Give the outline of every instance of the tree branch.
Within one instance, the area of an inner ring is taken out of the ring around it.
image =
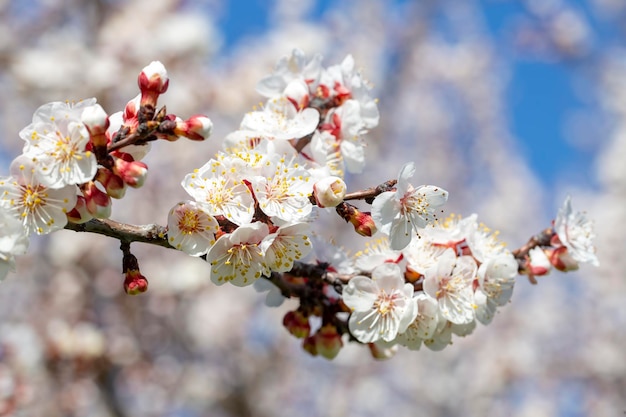
[[[151,244],[167,248],[176,249],[169,244],[166,235],[167,231],[166,227],[155,224],[143,225],[131,225],[122,223],[107,219],[94,219],[82,224],[77,224],[69,222],[64,228],[78,232],[89,232],[103,235],[127,242],[138,242]]]

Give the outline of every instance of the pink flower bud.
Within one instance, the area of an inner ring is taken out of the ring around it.
[[[213,126],[212,121],[208,117],[201,115],[195,115],[183,122],[177,122],[175,133],[192,140],[201,141],[207,139],[211,134]]]
[[[298,338],[305,338],[309,336],[311,327],[310,326],[308,317],[304,315],[300,310],[296,310],[288,312],[285,316],[284,315],[283,324],[292,335]]]
[[[547,275],[550,271],[551,267],[551,263],[549,259],[544,250],[539,247],[535,247],[529,251],[529,260],[526,267],[530,273],[534,276],[538,276]]]
[[[293,79],[285,88],[283,93],[288,99],[296,108],[299,111],[307,107],[308,107],[310,99],[309,94],[309,90],[308,86],[304,80],[298,79]]]
[[[145,276],[142,275],[139,269],[138,259],[129,251],[124,253],[123,262],[123,271],[125,275],[124,286],[125,292],[130,295],[136,295],[147,291],[148,287],[148,282]]]
[[[374,220],[369,212],[359,212],[355,216],[351,218],[350,222],[352,223],[354,227],[356,232],[361,235],[366,237],[370,237],[377,232]]]
[[[314,336],[315,340],[316,353],[328,359],[332,359],[335,358],[343,346],[341,336],[334,325],[330,324],[327,324],[322,326]]]
[[[111,200],[108,195],[97,187],[96,183],[90,181],[82,186],[82,192],[85,199],[87,211],[97,218],[106,218],[110,217],[111,211]]]
[[[313,187],[313,194],[319,208],[330,207],[335,207],[342,202],[346,192],[346,184],[340,177],[329,176],[315,183]]]
[[[140,105],[140,100],[141,96],[139,95],[127,103],[124,109],[123,116],[123,120],[127,126],[131,120],[136,122],[137,117]]]
[[[168,87],[169,81],[166,70],[162,63],[158,61],[153,61],[142,70],[138,78],[138,83],[141,93],[141,105],[153,105],[155,108],[158,96],[166,92]]]
[[[104,110],[98,103],[94,105],[86,108],[81,115],[81,119],[87,130],[90,136],[90,141],[97,159],[100,161],[106,158],[107,154],[107,146],[108,140],[106,132],[109,126],[109,121],[108,116]]]
[[[313,356],[317,356],[318,352],[317,351],[316,342],[316,338],[314,334],[313,336],[309,336],[304,339],[303,344],[302,346],[304,350]]]
[[[147,174],[148,168],[146,164],[140,161],[136,161],[132,160],[128,161],[122,158],[116,158],[113,167],[113,172],[123,180],[125,184],[134,188],[141,187],[145,181]]]
[[[336,206],[337,213],[345,220],[350,222],[354,227],[357,233],[363,236],[369,237],[376,233],[377,229],[373,219],[369,212],[361,212],[354,206],[345,202],[343,202]]]
[[[104,168],[100,168],[97,173],[95,180],[101,183],[105,190],[108,195],[113,198],[120,199],[125,195],[126,189],[126,185],[123,179],[109,170]]]
[[[109,126],[109,121],[107,113],[104,110],[98,103],[84,109],[81,115],[81,120],[91,134],[102,134],[106,131]]]
[[[82,196],[77,196],[77,202],[74,208],[67,213],[68,220],[73,223],[77,224],[81,224],[86,222],[92,219],[93,215],[88,211],[86,204],[86,199]]]
[[[579,269],[579,265],[577,261],[572,257],[565,246],[562,246],[554,249],[550,249],[546,251],[551,264],[557,269],[561,271],[566,272]]]
[[[148,288],[148,280],[141,274],[139,270],[130,270],[125,273],[124,288],[125,292],[130,295],[135,295],[146,292]]]

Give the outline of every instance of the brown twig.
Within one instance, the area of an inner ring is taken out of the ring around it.
[[[395,186],[398,180],[389,180],[377,186],[354,192],[346,194],[343,201],[352,200],[366,200],[366,202],[371,203],[375,197],[384,192],[392,190]]]
[[[68,223],[64,228],[78,232],[87,232],[99,234],[114,238],[126,242],[135,242],[146,243],[164,247],[174,249],[169,243],[166,236],[167,231],[165,227],[156,224],[144,225],[133,225],[122,223],[107,219],[94,219],[82,224]]]

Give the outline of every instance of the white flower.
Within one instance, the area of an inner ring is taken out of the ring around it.
[[[245,286],[250,285],[263,275],[269,275],[270,271],[264,258],[264,253],[261,246],[261,242],[269,233],[268,227],[265,223],[256,222],[240,226],[233,233],[222,235],[209,250],[207,254],[207,260],[211,265],[210,279],[217,285],[222,285],[227,282],[237,286]]]
[[[377,105],[377,101],[370,96],[370,92],[371,88],[367,82],[363,80],[362,76],[355,68],[355,64],[353,56],[349,55],[338,65],[332,66],[322,73],[320,84],[329,89],[332,96],[338,95],[355,100],[359,103],[360,119],[366,128],[370,129],[378,125],[379,119],[379,114]]]
[[[497,256],[506,253],[505,243],[498,239],[499,232],[493,230],[482,224],[478,224],[474,221],[467,229],[467,234],[466,241],[467,245],[471,251],[472,256],[480,262],[485,262],[489,259]]]
[[[424,292],[437,300],[442,315],[452,323],[461,324],[467,324],[474,320],[474,306],[472,285],[476,275],[477,265],[473,258],[469,256],[462,256],[457,258],[452,249],[447,249],[440,257],[437,264],[426,271],[423,287]]]
[[[568,196],[560,209],[554,224],[554,228],[562,244],[567,247],[568,252],[576,262],[588,262],[595,266],[599,265],[593,244],[593,240],[595,236],[593,229],[593,223],[587,219],[584,213],[580,212],[573,212],[570,195]]]
[[[342,202],[347,190],[347,187],[343,179],[335,176],[327,176],[316,182],[313,187],[313,192],[318,207],[322,208],[329,207],[335,207]]]
[[[287,222],[295,222],[305,219],[311,212],[313,207],[309,197],[312,192],[313,185],[307,170],[292,158],[288,161],[283,157],[276,156],[262,168],[260,174],[249,179],[260,209],[270,217],[277,218]]]
[[[345,163],[341,150],[340,143],[330,132],[325,130],[323,131],[316,130],[313,135],[309,148],[314,161],[326,170],[328,174],[343,178],[346,170]]]
[[[348,253],[345,248],[338,246],[333,239],[328,240],[323,238],[314,234],[310,237],[313,244],[313,254],[309,258],[308,263],[315,262],[328,264],[328,272],[350,275],[357,273],[355,267],[353,258]]]
[[[389,245],[389,241],[386,237],[382,237],[375,240],[366,242],[366,248],[362,251],[357,252],[355,255],[355,266],[362,272],[370,273],[378,266],[385,263],[393,263],[398,264],[403,268],[406,263],[400,251],[392,250]]]
[[[264,78],[258,82],[256,89],[259,93],[266,97],[272,97],[283,94],[290,83],[295,80],[300,81],[305,81],[311,84],[314,89],[320,75],[322,56],[318,54],[311,59],[307,59],[303,51],[299,49],[294,49],[290,57],[284,57],[280,59],[275,68],[273,74]]]
[[[384,192],[377,196],[372,205],[372,216],[379,230],[389,236],[392,249],[400,250],[407,246],[411,240],[414,233],[430,224],[434,223],[437,218],[437,213],[447,200],[448,192],[439,187],[426,185],[415,188],[407,182],[415,173],[414,163],[408,163],[403,166],[399,174],[395,192],[391,191]]]
[[[15,257],[25,253],[29,243],[27,235],[21,222],[8,213],[2,208],[0,208],[0,280],[4,279],[9,271],[15,271]]]
[[[357,276],[351,279],[349,283],[343,290],[343,301],[352,311],[349,321],[349,328],[352,335],[362,343],[371,343],[381,339],[385,341],[391,341],[396,338],[397,334],[404,332],[417,315],[418,311],[417,301],[413,296],[414,289],[412,284],[405,283],[401,269],[396,264],[383,264],[374,269],[371,279],[364,276]]]
[[[291,270],[295,261],[299,260],[309,254],[312,250],[312,246],[308,236],[311,232],[309,223],[297,223],[280,227],[273,233],[266,236],[261,244],[263,252],[265,253],[265,261],[271,271],[280,272],[285,272]]]
[[[478,227],[477,219],[477,215],[473,214],[464,218],[459,215],[451,214],[444,219],[438,221],[431,227],[427,228],[420,233],[422,237],[426,237],[430,242],[440,245],[444,245],[450,247],[466,245],[466,240],[470,238]]]
[[[412,350],[417,350],[420,348],[422,341],[427,340],[433,337],[438,327],[439,319],[439,308],[436,300],[424,293],[416,294],[416,298],[418,305],[418,314],[413,322],[407,327],[406,331],[398,335],[396,341],[400,344],[407,347]]]
[[[412,271],[421,275],[425,274],[426,270],[437,264],[439,258],[446,249],[446,246],[436,245],[424,237],[420,239],[414,239],[401,251],[407,263],[407,268]]]
[[[236,224],[241,225],[249,223],[252,219],[254,212],[254,200],[251,192],[238,174],[246,168],[245,162],[237,158],[222,158],[219,160],[211,159],[202,167],[187,175],[182,182],[183,188],[198,202],[203,203],[205,207],[212,216],[223,215],[229,220]]]
[[[480,265],[478,272],[478,284],[483,293],[495,302],[496,305],[502,306],[509,302],[513,291],[515,280],[515,276],[517,275],[519,266],[517,261],[511,253],[507,252],[489,259]]]
[[[206,254],[211,246],[215,243],[215,235],[219,230],[219,225],[215,218],[209,214],[203,205],[194,201],[188,201],[184,202],[180,202],[170,210],[168,217],[168,241],[174,247],[192,256],[200,256]]]
[[[85,183],[93,179],[97,169],[97,162],[94,154],[86,149],[90,138],[86,127],[81,121],[81,115],[84,110],[95,103],[95,99],[89,99],[74,104],[62,102],[54,102],[43,105],[34,113],[32,123],[20,132],[20,137],[25,140],[24,154],[33,160],[40,183],[51,188],[61,188],[68,185]]]
[[[312,133],[317,127],[319,123],[319,112],[315,109],[310,107],[299,111],[286,97],[280,96],[268,100],[263,110],[246,113],[239,127],[243,130],[249,130],[258,132],[260,136],[286,140],[302,138]]]
[[[8,178],[0,178],[0,206],[21,222],[27,235],[34,233],[41,234],[46,234],[64,227],[68,223],[66,213],[76,205],[77,197],[77,188],[73,185],[69,185],[62,188],[52,189],[42,185],[35,173],[35,169],[30,158],[22,155],[13,161],[10,168],[12,176]]]

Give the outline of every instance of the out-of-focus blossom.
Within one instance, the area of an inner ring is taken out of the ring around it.
[[[409,325],[405,331],[399,334],[395,341],[400,344],[412,350],[418,350],[424,340],[432,339],[437,329],[439,321],[439,308],[436,300],[428,295],[423,293],[415,295],[418,305],[418,313],[414,321]]]
[[[0,207],[0,280],[4,279],[9,271],[15,271],[15,257],[25,253],[29,243],[28,237],[25,232],[23,225],[19,220],[12,216],[4,209]]]
[[[316,129],[319,122],[319,113],[316,109],[308,107],[299,111],[286,97],[276,97],[269,100],[261,111],[255,111],[247,113],[242,120],[240,128],[244,130],[248,130],[257,132],[262,136],[279,140],[297,139],[302,138],[310,134]]]
[[[473,282],[476,276],[477,266],[473,258],[469,256],[456,257],[452,249],[447,249],[438,260],[438,263],[426,271],[424,282],[424,292],[438,301],[441,314],[449,321],[456,324],[467,324],[474,320]]]
[[[567,197],[562,207],[561,207],[555,220],[554,227],[560,243],[566,247],[569,254],[575,261],[583,263],[590,263],[595,266],[599,265],[593,242],[595,235],[592,222],[588,220],[583,212],[574,212],[572,208],[570,195]]]

